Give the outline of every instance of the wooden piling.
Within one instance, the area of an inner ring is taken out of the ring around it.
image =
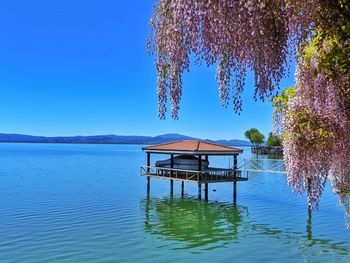
[[[202,193],[201,187],[202,185],[199,181],[198,183],[198,199],[201,200],[201,191]]]
[[[171,178],[170,183],[170,194],[173,195],[173,188],[174,182]],[[174,168],[174,156],[175,155],[171,154],[171,168]],[[173,175],[173,171],[170,171],[170,176],[172,179]]]
[[[307,232],[307,236],[308,240],[312,240],[312,209],[309,201],[310,199],[311,190],[312,184],[312,180],[313,179],[309,178],[307,180],[307,192],[308,210],[308,211],[307,227],[306,228]]]
[[[205,199],[207,202],[208,198],[208,184],[206,181],[205,186]]]
[[[172,185],[174,185],[174,181],[172,180],[170,180],[170,194],[173,195],[173,190],[174,186]]]
[[[147,193],[151,192],[150,191],[150,175],[149,177],[150,171],[150,153],[147,153],[147,175],[148,173],[147,180]]]
[[[233,200],[235,204],[237,200],[237,168],[238,170],[237,163],[237,155],[234,155],[233,160],[233,167],[234,171],[233,174],[234,178],[233,187]]]
[[[308,204],[308,214],[312,215],[311,214],[311,206],[309,201],[310,199],[311,189],[311,185],[312,183],[311,178],[308,178],[307,181],[307,194],[308,200],[307,198]]]
[[[208,201],[208,187],[207,176],[205,179],[205,200]],[[205,155],[205,161],[209,162],[209,160],[208,155]]]
[[[202,177],[200,173],[198,175],[198,198],[201,199],[201,195],[202,189],[201,191],[202,181]],[[200,172],[202,168],[201,167],[202,156],[200,154],[198,157],[198,171]]]

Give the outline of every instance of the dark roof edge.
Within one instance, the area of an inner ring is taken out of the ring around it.
[[[198,155],[232,155],[239,154],[243,152],[243,149],[232,150],[222,151],[199,151],[181,150],[164,150],[148,149],[144,149],[142,150],[148,153],[152,153],[169,154],[179,154]]]

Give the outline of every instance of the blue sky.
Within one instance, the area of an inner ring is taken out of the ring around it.
[[[266,134],[271,130],[272,110],[270,103],[254,102],[252,76],[248,78],[244,95],[243,113],[236,115],[231,108],[224,109],[220,104],[214,68],[192,66],[190,73],[184,73],[184,88],[179,121],[175,121],[169,117],[164,121],[157,118],[156,74],[153,58],[146,53],[146,37],[148,33],[148,21],[152,13],[154,1],[141,1],[133,2],[117,0],[74,0],[52,0],[48,1],[36,0],[14,0],[8,1],[0,0],[0,132],[40,135],[82,135],[105,134],[142,135],[155,135],[167,133],[179,133],[202,138],[221,139],[244,138],[243,134],[246,129],[256,127]],[[292,74],[282,82],[282,87],[290,87],[294,83]]]

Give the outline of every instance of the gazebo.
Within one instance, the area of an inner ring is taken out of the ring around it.
[[[205,187],[205,199],[208,200],[208,184],[212,183],[233,182],[233,197],[235,202],[237,195],[237,182],[242,181],[247,181],[248,178],[242,176],[242,172],[237,168],[237,156],[244,151],[237,148],[197,140],[196,140],[184,140],[174,142],[166,143],[141,148],[147,155],[147,166],[141,166],[141,175],[147,177],[147,190],[150,191],[150,177],[170,180],[170,187],[171,195],[173,192],[173,181],[181,181],[181,193],[184,194],[184,182],[198,183],[198,198],[201,199],[202,183]],[[209,161],[209,156],[232,156],[233,160],[233,167],[223,168],[211,167]],[[151,154],[161,154],[170,155],[169,159],[161,161],[157,161],[155,165],[151,166]]]

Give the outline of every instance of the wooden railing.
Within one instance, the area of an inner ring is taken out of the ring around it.
[[[141,166],[141,176],[148,176],[157,177],[165,179],[177,180],[181,181],[198,182],[206,183],[213,182],[223,182],[244,181],[248,180],[248,177],[243,177],[241,171],[232,169],[210,168],[202,171],[190,170],[152,166]]]

